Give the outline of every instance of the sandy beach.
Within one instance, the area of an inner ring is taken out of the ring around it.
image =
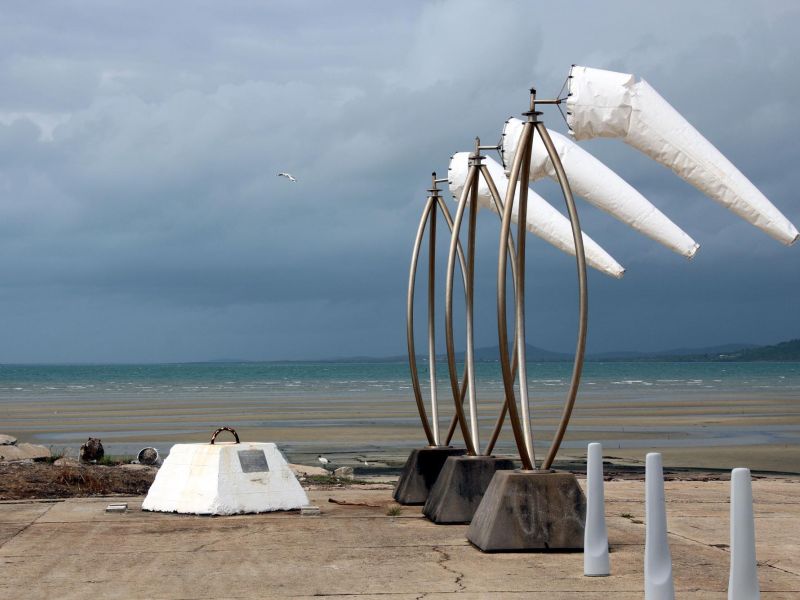
[[[147,381],[136,392],[75,385],[48,391],[7,390],[0,394],[0,429],[22,440],[72,452],[89,436],[101,438],[109,454],[132,454],[145,445],[154,445],[164,454],[174,442],[207,442],[212,431],[223,424],[235,427],[243,440],[277,442],[293,462],[312,462],[320,452],[339,464],[359,464],[355,457],[365,457],[371,464],[396,467],[404,461],[410,448],[426,445],[413,399],[400,367],[396,381],[344,386],[334,394],[287,389],[266,393],[262,388],[228,389],[160,389]],[[669,466],[715,468],[745,466],[758,471],[800,473],[800,404],[793,390],[758,390],[656,389],[597,389],[589,379],[580,396],[559,458],[563,461],[581,460],[587,442],[602,441],[606,455],[618,462],[640,464],[648,451],[660,451]],[[537,450],[543,455],[562,410],[559,390],[544,389],[533,401],[534,436]],[[484,444],[500,410],[500,394],[495,385],[486,384],[481,392],[481,425]],[[507,423],[495,453],[514,454],[514,444]],[[445,430],[451,409],[444,399],[442,425]],[[452,443],[459,444],[458,430]],[[302,389],[303,381],[291,384]]]

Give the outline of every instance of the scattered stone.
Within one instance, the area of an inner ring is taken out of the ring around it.
[[[320,516],[321,512],[320,507],[311,505],[301,506],[301,516]]]
[[[106,509],[106,513],[125,513],[128,507],[127,503],[115,503],[107,505]]]
[[[300,476],[304,477],[320,475],[329,475],[329,472],[325,469],[321,467],[293,464],[289,464],[289,466],[296,476]]]
[[[159,461],[159,454],[157,449],[152,447],[146,447],[139,451],[137,458],[139,464],[144,465],[156,465]]]
[[[379,508],[383,505],[379,504],[373,504],[365,502],[357,502],[337,499],[333,498],[329,498],[328,502],[339,505],[344,506],[359,506],[377,508]]]
[[[104,454],[104,449],[100,439],[90,437],[85,444],[81,445],[79,453],[80,461],[86,463],[95,463],[103,458]]]
[[[9,435],[4,434],[0,434],[0,445],[16,445],[17,443],[17,438],[14,437]]]
[[[346,479],[354,479],[354,471],[352,467],[347,466],[343,466],[338,468],[334,470],[334,474],[337,478]]]
[[[70,457],[64,456],[54,461],[53,464],[55,466],[63,466],[76,467],[80,465],[80,461],[74,457]]]
[[[0,460],[5,461],[13,461],[35,459],[45,459],[51,457],[51,453],[48,447],[27,443],[22,443],[15,445],[0,445]]]
[[[151,471],[156,472],[158,468],[154,465],[149,465],[143,464],[132,463],[128,464],[121,464],[116,466],[115,468],[127,470],[132,471]]]

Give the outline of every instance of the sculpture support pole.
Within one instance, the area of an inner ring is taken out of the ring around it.
[[[458,244],[460,228],[469,195],[472,189],[477,184],[478,166],[471,166],[467,178],[464,189],[459,200],[458,208],[455,215],[450,245],[446,275],[445,304],[445,327],[448,369],[455,408],[468,454],[472,456],[477,454],[475,446],[460,400],[460,393],[456,368],[454,343],[452,306],[453,302],[453,284],[456,249]],[[467,285],[466,294],[466,303],[468,314],[468,324],[471,309],[473,292],[471,285],[474,281],[470,276],[470,265],[474,266],[474,256],[468,255],[468,260],[466,278]],[[467,360],[465,367],[468,387],[471,379],[474,387],[474,375]],[[470,356],[468,344],[466,356]],[[472,248],[474,254],[474,240]],[[470,234],[475,235],[473,230]]]
[[[481,166],[481,173],[489,189],[496,210],[502,221],[504,209],[503,201],[487,167],[484,165]],[[506,403],[503,401],[500,413],[496,421],[494,428],[484,452],[487,455],[491,455],[495,446],[504,423],[508,408]],[[513,285],[516,286],[516,278],[517,268],[516,251],[513,236],[509,231],[509,236],[508,243],[510,248],[508,255],[511,267]],[[512,382],[516,374],[517,363],[513,362],[511,370],[511,376]],[[512,355],[516,355],[518,340],[517,336],[515,335]]]
[[[435,274],[436,252],[436,236],[437,206],[434,202],[430,213],[428,271],[428,343],[431,411],[432,433],[434,445],[440,446],[439,420],[437,398],[437,393],[435,335],[435,301]],[[436,187],[434,174],[434,187]]]
[[[499,349],[506,404],[515,440],[522,464],[524,470],[532,470],[534,466],[526,447],[524,434],[517,409],[513,387],[514,379],[511,368],[511,362],[508,351],[508,339],[506,305],[507,254],[513,203],[523,161],[529,153],[519,150],[530,146],[532,140],[533,122],[525,122],[509,178],[508,187],[503,209],[498,258],[497,291],[497,309]],[[524,340],[518,340],[518,344],[525,344]],[[523,183],[527,187],[527,180]]]
[[[468,270],[467,274],[468,290],[466,306],[466,345],[465,366],[468,378],[468,393],[470,420],[470,427],[474,451],[480,455],[479,427],[477,402],[474,372],[474,337],[473,324],[474,320],[473,309],[476,238],[476,226],[478,203],[477,195],[478,189],[479,164],[474,167],[474,174],[470,192],[469,209],[468,247]],[[479,161],[479,157],[473,160]]]
[[[536,464],[536,460],[532,437],[527,378],[526,357],[525,308],[525,261],[528,185],[530,173],[531,148],[534,133],[532,133],[530,142],[523,149],[525,156],[522,162],[519,178],[520,183],[518,217],[517,254],[517,267],[515,275],[515,335],[518,342],[516,346],[517,353],[516,360],[518,367],[521,416],[525,446],[534,468]]]
[[[454,222],[447,206],[443,198],[438,198],[439,207],[451,233],[451,236],[454,228]],[[466,260],[459,240],[457,248],[459,262],[461,267],[462,278],[464,283],[464,289],[466,295]],[[444,445],[449,446],[456,429],[459,424],[458,412],[452,418],[445,440]],[[463,407],[463,402],[466,396],[467,384],[467,373],[465,369],[460,392],[458,399],[454,398],[454,401],[460,402]]]
[[[586,507],[584,494],[573,474],[549,471],[569,420],[580,378],[585,344],[586,306],[585,260],[580,227],[568,183],[547,131],[539,120],[535,90],[531,89],[530,108],[521,132],[509,178],[501,228],[498,258],[497,293],[498,333],[505,399],[523,469],[514,471],[497,470],[486,490],[467,531],[467,539],[483,551],[535,550],[548,549],[582,549]],[[536,470],[527,389],[525,342],[525,253],[527,194],[533,138],[537,130],[541,135],[551,160],[555,167],[569,211],[578,265],[580,301],[580,321],[576,356],[570,389],[556,437],[540,470]],[[506,296],[509,232],[515,197],[518,198],[518,231],[514,298],[516,347],[514,355],[509,357]],[[520,406],[522,417],[517,413],[512,363],[519,368]]]
[[[435,305],[433,300],[435,292],[436,234],[437,211],[441,210],[444,218],[452,233],[453,222],[446,204],[439,194],[437,184],[446,180],[438,180],[434,171],[432,175],[432,184],[412,252],[411,270],[409,275],[407,328],[409,362],[412,378],[412,383],[421,421],[428,440],[428,447],[415,449],[410,453],[395,487],[393,498],[402,505],[417,505],[425,503],[448,458],[464,454],[465,450],[448,446],[452,435],[448,434],[446,445],[441,445],[436,388],[437,381],[435,367]],[[428,419],[424,409],[416,364],[416,349],[414,341],[414,308],[416,276],[425,228],[430,222],[428,252],[428,356],[430,368],[431,402],[433,432],[429,426]],[[466,295],[466,262],[461,244],[457,241],[456,252],[460,265],[463,288]],[[458,402],[463,402],[467,380],[465,371],[460,395],[454,399]],[[461,420],[455,418],[454,425]]]
[[[435,441],[429,424],[425,407],[422,396],[417,369],[414,336],[414,300],[415,282],[419,253],[426,224],[431,211],[435,209],[436,197],[429,196],[425,206],[415,239],[410,269],[407,297],[407,336],[408,356],[412,386],[423,429],[429,445],[435,445]]]
[[[588,298],[586,264],[582,235],[578,214],[565,172],[562,164],[547,130],[542,122],[536,121],[535,126],[541,136],[550,159],[556,172],[566,203],[572,228],[578,275],[579,299],[579,315],[577,344],[570,387],[561,418],[555,435],[542,466],[543,471],[550,468],[560,447],[572,413],[581,377],[584,359],[588,318]]]
[[[454,223],[443,198],[439,196],[434,173],[434,184],[429,191],[431,194],[424,208],[412,252],[412,257],[409,277],[407,307],[407,341],[412,387],[423,428],[430,446],[437,445],[428,421],[417,371],[414,335],[414,299],[416,275],[425,227],[430,216],[435,215],[437,205],[452,233]],[[463,286],[466,294],[466,259],[459,241],[456,250],[461,270]],[[444,445],[448,447],[459,419],[456,414],[453,418],[450,430]],[[463,403],[466,392],[466,372],[465,372],[459,397]],[[429,319],[432,314],[429,310]]]

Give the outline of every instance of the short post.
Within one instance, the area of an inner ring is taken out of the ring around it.
[[[667,536],[666,508],[665,503],[662,458],[661,453],[648,453],[646,457],[646,533],[644,571],[645,587],[645,600],[674,600],[674,591],[671,556]]]
[[[587,470],[587,508],[584,535],[584,576],[608,576],[610,571],[607,528],[605,519],[602,447],[601,443],[590,443],[588,447]]]
[[[748,468],[737,468],[732,471],[731,480],[730,539],[730,571],[728,589],[728,600],[754,600],[760,598],[760,593],[757,570],[752,490],[750,472]]]

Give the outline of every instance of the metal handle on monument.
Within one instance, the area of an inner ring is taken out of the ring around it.
[[[579,319],[578,334],[571,382],[561,419],[552,442],[542,466],[543,471],[550,468],[560,447],[572,413],[580,381],[584,359],[588,318],[588,299],[586,265],[582,236],[578,214],[565,172],[562,164],[547,130],[543,123],[538,122],[534,125],[541,136],[557,175],[567,207],[572,228],[578,275],[579,297]]]
[[[210,444],[213,445],[215,444],[215,441],[218,434],[225,431],[232,433],[235,439],[235,443],[237,444],[241,443],[239,437],[236,431],[230,427],[224,426],[219,428],[214,431],[211,437]]]

